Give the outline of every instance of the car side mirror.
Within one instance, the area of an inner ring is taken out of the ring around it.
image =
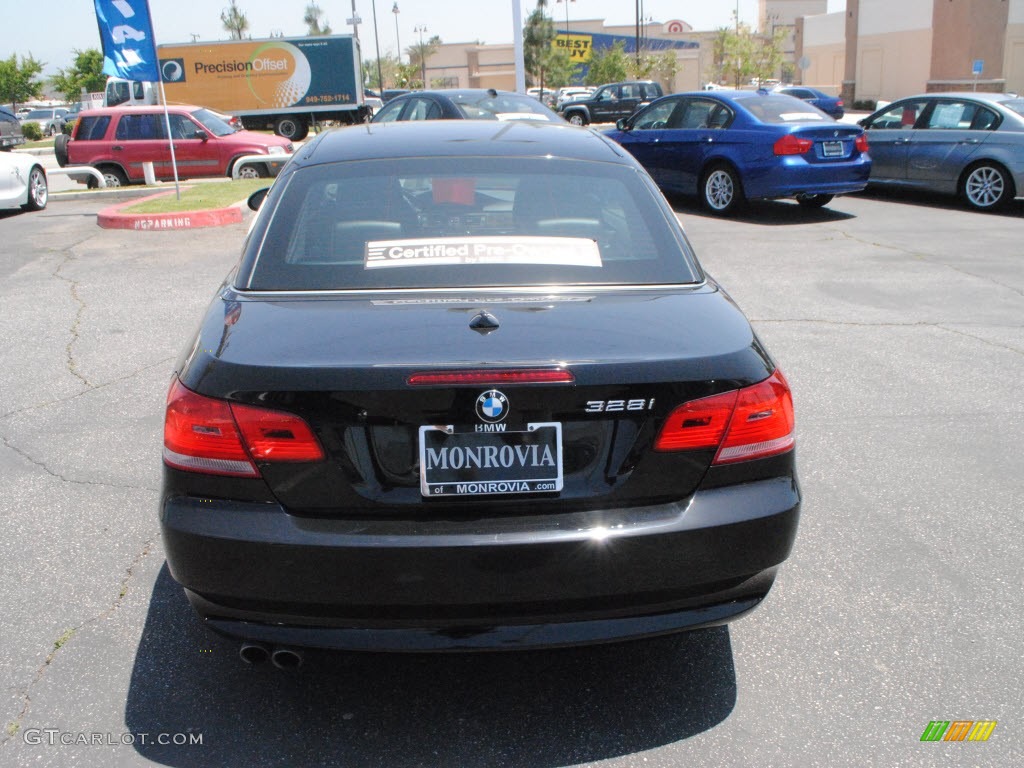
[[[209,135],[205,131],[201,130],[197,130],[194,135],[193,138],[201,140],[205,142],[209,140]]]
[[[247,204],[250,209],[254,211],[258,211],[269,191],[269,187],[258,190],[250,195],[247,201]]]
[[[616,126],[618,130],[622,131],[627,132],[631,130],[631,126],[627,118],[621,118],[616,121]]]
[[[868,120],[867,118],[863,118],[857,122],[858,125],[864,128],[868,128]]]

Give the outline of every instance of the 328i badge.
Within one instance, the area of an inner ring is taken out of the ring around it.
[[[321,134],[291,160],[262,202],[236,267],[213,301],[178,367],[166,406],[161,521],[169,568],[208,627],[245,642],[247,660],[297,646],[375,650],[459,650],[556,646],[644,637],[731,621],[762,603],[791,548],[799,515],[792,398],[786,380],[735,304],[701,268],[672,210],[641,166],[607,138],[568,126],[464,121],[377,124]]]

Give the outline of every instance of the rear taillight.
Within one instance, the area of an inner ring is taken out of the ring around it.
[[[289,413],[232,403],[231,410],[242,436],[242,440],[253,458],[258,461],[277,462],[307,462],[318,461],[324,458],[323,450],[308,424],[301,418]]]
[[[324,457],[323,450],[309,427],[301,418],[289,413],[242,405],[203,396],[191,391],[175,379],[168,394],[164,430],[164,460],[169,466],[192,472],[243,477],[259,477],[259,472],[253,460],[265,462],[316,461]]]
[[[738,391],[734,390],[726,393],[688,402],[676,408],[670,415],[655,442],[655,451],[678,451],[717,448],[721,443],[736,404]]]
[[[838,99],[836,103],[836,106],[840,108],[844,107],[844,103],[842,99]]]
[[[809,139],[799,137],[794,134],[786,134],[775,142],[773,149],[775,155],[783,156],[786,155],[799,155],[810,151],[813,146],[813,141]]]
[[[867,153],[869,149],[868,139],[866,134],[862,134],[857,136],[855,140],[855,146],[858,151],[863,153]]]
[[[794,415],[790,389],[781,371],[777,370],[767,379],[753,386],[686,403],[675,409],[666,421],[655,442],[655,451],[680,451],[718,448],[712,464],[724,464],[766,457],[786,452],[794,446]]]

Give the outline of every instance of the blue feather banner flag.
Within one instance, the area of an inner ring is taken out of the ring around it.
[[[94,0],[104,57],[103,73],[131,80],[159,81],[159,71],[150,12],[147,0]]]

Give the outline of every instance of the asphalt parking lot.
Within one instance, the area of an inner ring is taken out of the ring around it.
[[[40,214],[0,214],[0,550],[5,585],[0,592],[0,765],[343,766],[852,766],[1019,765],[1024,763],[1024,589],[1019,568],[1024,559],[1024,255],[1024,202],[996,216],[967,212],[949,200],[869,195],[841,199],[817,212],[786,202],[762,204],[735,220],[714,219],[684,200],[676,206],[703,263],[740,303],[790,379],[797,405],[799,461],[805,500],[798,542],[769,599],[753,615],[726,627],[630,644],[519,654],[404,656],[311,653],[297,673],[242,665],[235,645],[205,633],[165,568],[156,517],[163,403],[175,359],[237,253],[246,225],[206,230],[136,233],[95,227],[96,202],[54,202]],[[987,743],[919,741],[932,720],[998,720]]]

